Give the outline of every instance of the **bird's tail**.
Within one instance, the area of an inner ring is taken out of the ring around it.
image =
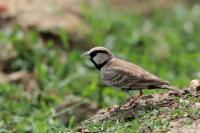
[[[173,86],[167,85],[160,85],[159,87],[163,89],[166,89],[179,94],[183,94],[184,92],[181,90]]]

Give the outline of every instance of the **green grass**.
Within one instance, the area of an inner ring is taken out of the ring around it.
[[[182,126],[188,125],[192,124],[195,120],[200,118],[199,115],[199,108],[192,108],[193,103],[195,102],[192,102],[193,97],[190,97],[188,94],[187,99],[185,96],[184,98],[176,97],[173,98],[173,101],[177,103],[178,106],[172,107],[174,106],[166,107],[154,106],[148,107],[148,105],[140,107],[136,112],[134,118],[135,116],[135,118],[131,120],[114,121],[109,120],[101,122],[95,122],[97,123],[91,122],[84,123],[83,122],[82,127],[86,129],[90,132],[94,131],[97,132],[149,132],[154,131],[165,132],[169,130],[172,126],[176,126],[177,125],[172,123],[174,122],[172,121],[177,122],[182,119],[183,120],[178,123]]]
[[[85,49],[71,49],[67,32],[61,29],[58,33],[61,39],[62,45],[58,45],[52,40],[43,42],[38,32],[34,30],[22,31],[17,25],[7,31],[1,30],[0,35],[1,44],[12,45],[17,56],[8,63],[9,72],[13,72],[23,70],[36,73],[38,79],[39,94],[34,97],[29,92],[25,92],[21,84],[13,83],[0,84],[0,132],[14,131],[21,132],[64,132],[64,130],[74,130],[73,125],[75,125],[72,120],[68,123],[63,123],[58,119],[52,118],[54,109],[65,102],[67,95],[72,94],[90,99],[90,100],[98,102],[101,106],[105,107],[125,101],[125,95],[119,90],[108,87],[102,86],[98,73],[87,60],[85,60],[80,56]],[[144,16],[140,14],[132,12],[121,12],[107,8],[93,9],[82,8],[86,21],[92,32],[87,37],[87,43],[93,46],[107,46],[118,57],[135,63],[164,79],[171,81],[173,85],[180,87],[184,87],[188,86],[190,80],[196,78],[199,71],[200,61],[200,21],[199,6],[188,7],[179,5],[173,7],[168,11],[160,9],[155,11],[149,16]],[[141,110],[143,116],[126,123],[112,122],[107,122],[88,126],[91,131],[107,131],[130,132],[140,130],[142,126],[149,127],[153,129],[158,129],[167,130],[169,126],[168,118],[159,118],[155,117],[162,111],[158,109],[153,110]],[[171,117],[176,117],[182,115],[189,110],[180,108],[171,112]],[[199,109],[191,113],[199,116]],[[146,95],[155,91],[150,91],[145,90]],[[61,55],[64,60],[60,59]],[[100,98],[102,93],[103,99]]]

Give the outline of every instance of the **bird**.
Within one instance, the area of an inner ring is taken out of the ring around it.
[[[135,98],[135,100],[142,96],[143,94],[143,89],[166,89],[174,92],[178,94],[181,94],[181,90],[171,85],[169,81],[166,81],[161,79],[135,64],[132,63],[118,58],[113,55],[110,50],[104,47],[95,47],[84,53],[81,55],[84,57],[88,57],[94,65],[99,71],[102,79],[106,85],[114,87],[119,88],[124,91],[128,92],[132,90],[137,90],[139,91],[139,95]]]

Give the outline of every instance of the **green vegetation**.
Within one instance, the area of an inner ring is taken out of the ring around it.
[[[66,123],[61,122],[58,118],[52,118],[56,108],[65,102],[67,95],[72,94],[98,102],[100,106],[105,107],[116,104],[122,103],[126,97],[124,93],[116,89],[101,85],[98,73],[89,62],[81,57],[82,52],[86,50],[80,43],[78,48],[73,48],[73,44],[69,43],[69,37],[65,31],[59,29],[58,33],[62,43],[58,44],[53,39],[43,40],[40,33],[34,29],[26,31],[21,30],[18,26],[14,26],[8,31],[0,30],[0,36],[1,44],[11,45],[17,56],[9,61],[5,71],[7,74],[19,71],[27,71],[33,73],[38,88],[37,91],[25,91],[23,84],[17,82],[13,83],[8,82],[0,85],[0,132],[44,132],[54,132],[75,131],[76,120],[76,116],[70,117],[70,122]],[[147,16],[132,12],[118,11],[107,8],[90,9],[82,8],[85,19],[91,31],[87,38],[88,49],[91,46],[107,46],[118,57],[128,60],[137,64],[164,79],[171,81],[173,85],[183,88],[188,86],[190,80],[199,77],[200,69],[200,19],[199,6],[195,6],[188,7],[179,5],[170,8],[170,10],[162,9],[158,9]],[[161,129],[165,132],[169,127],[169,118],[161,118],[160,114],[167,111],[158,108],[151,110],[145,109],[141,109],[141,116],[128,122],[116,122],[94,123],[94,125],[89,125],[88,129],[92,131],[109,131],[128,132],[140,130],[141,126],[148,127],[152,129]],[[187,113],[200,117],[200,110],[188,110],[187,105],[181,107],[173,110],[168,110],[172,117],[184,116]],[[162,92],[161,90],[151,91],[145,89],[145,94],[149,94],[155,92]],[[193,101],[199,101],[199,99],[192,98]]]

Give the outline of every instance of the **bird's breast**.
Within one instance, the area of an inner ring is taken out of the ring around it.
[[[132,85],[133,81],[132,78],[127,75],[124,75],[112,70],[109,70],[105,69],[101,71],[101,78],[104,82],[106,84],[110,86],[112,86],[120,88],[128,88]]]
[[[101,79],[108,85],[112,85],[115,81],[116,79],[117,81],[118,75],[118,74],[113,71],[108,70],[104,69],[102,70],[101,71]]]

